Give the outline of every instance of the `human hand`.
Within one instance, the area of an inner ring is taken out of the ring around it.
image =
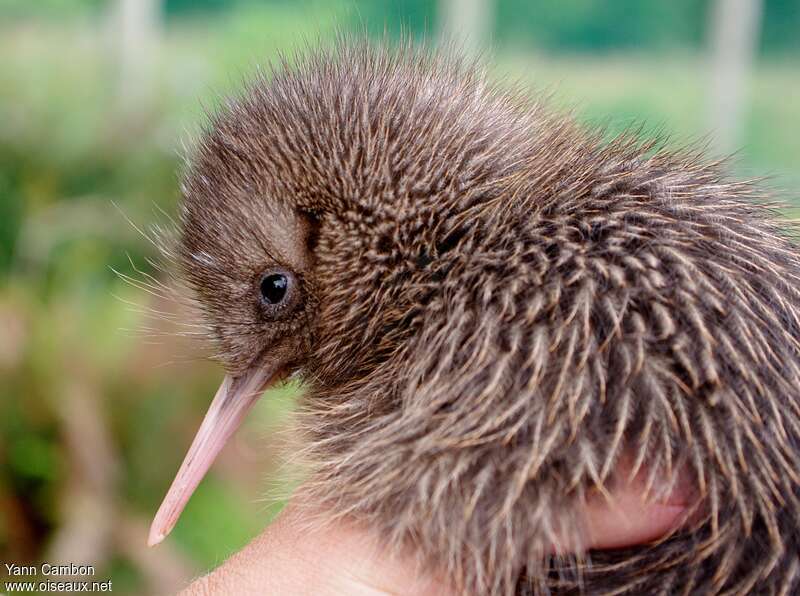
[[[380,537],[355,523],[341,521],[322,524],[309,523],[318,513],[314,508],[295,498],[276,520],[259,536],[220,567],[192,584],[181,594],[197,596],[212,594],[279,594],[288,596],[310,594],[318,596],[349,595],[454,595],[458,592],[442,577],[437,577],[420,569],[414,558],[386,552],[381,548]],[[688,512],[686,494],[676,490],[666,502],[648,503],[643,499],[641,482],[634,480],[615,489],[608,500],[599,496],[589,501],[584,513],[586,541],[582,548],[607,549],[645,543],[665,535],[678,527]],[[565,543],[557,546],[560,551],[573,550],[576,546]]]

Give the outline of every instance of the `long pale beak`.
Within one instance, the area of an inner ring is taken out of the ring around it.
[[[151,525],[148,541],[148,546],[153,546],[161,542],[173,529],[189,499],[227,441],[240,426],[246,415],[267,387],[281,376],[280,367],[267,365],[253,368],[241,376],[236,377],[226,376],[215,396],[180,468],[161,505]]]

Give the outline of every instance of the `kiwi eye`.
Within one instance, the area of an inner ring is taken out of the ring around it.
[[[261,295],[265,303],[272,305],[279,305],[285,298],[289,288],[289,277],[282,273],[269,273],[262,280],[260,286]]]

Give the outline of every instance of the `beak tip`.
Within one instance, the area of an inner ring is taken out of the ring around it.
[[[218,390],[179,470],[158,510],[150,528],[147,543],[151,547],[161,543],[174,527],[187,502],[227,440],[237,429],[245,416],[267,386],[280,376],[281,370],[275,367],[256,367],[245,375],[236,379],[228,375]]]
[[[151,527],[147,542],[147,547],[152,547],[157,545],[162,542],[166,535],[161,531],[156,530],[155,526]]]

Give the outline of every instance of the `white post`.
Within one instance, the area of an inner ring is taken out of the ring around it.
[[[439,20],[441,33],[444,40],[455,42],[468,53],[477,53],[487,45],[492,34],[494,13],[493,13],[492,0],[439,0]]]
[[[762,0],[715,0],[710,15],[710,43],[711,59],[709,115],[714,149],[718,155],[726,155],[737,150],[741,142],[744,113],[747,101],[750,71],[756,55],[762,11]]]
[[[136,112],[153,97],[153,73],[158,42],[161,0],[116,0],[112,16],[112,43],[116,50],[116,57],[119,68],[118,77],[118,92],[121,106],[125,112]]]

